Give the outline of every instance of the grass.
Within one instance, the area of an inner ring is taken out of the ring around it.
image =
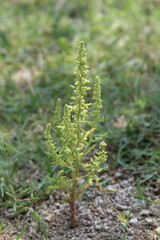
[[[0,191],[2,198],[1,205],[13,206],[17,210],[44,197],[45,193],[44,187],[45,181],[43,176],[46,172],[51,174],[53,170],[44,153],[44,127],[52,118],[52,114],[57,98],[61,97],[64,103],[69,102],[71,90],[70,86],[73,82],[75,50],[80,39],[85,41],[88,54],[88,60],[90,67],[90,77],[94,80],[97,73],[101,78],[105,120],[101,128],[102,133],[108,131],[108,143],[110,168],[120,166],[130,169],[136,174],[141,174],[143,182],[151,179],[156,180],[160,174],[159,160],[160,156],[159,144],[160,128],[160,94],[159,79],[160,73],[159,66],[160,54],[159,1],[153,0],[118,1],[114,0],[81,1],[25,0],[6,0],[1,4],[0,13],[0,66],[1,70],[0,89]]]

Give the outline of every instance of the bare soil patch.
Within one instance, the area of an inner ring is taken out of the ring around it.
[[[69,212],[69,208],[67,204],[62,201],[62,197],[59,192],[55,192],[48,200],[42,201],[35,205],[34,208],[46,223],[47,229],[48,240],[114,240],[123,239],[119,237],[124,235],[124,228],[117,218],[117,214],[121,215],[123,211],[129,215],[129,222],[130,226],[126,228],[126,235],[125,239],[132,240],[157,240],[160,238],[154,233],[160,231],[160,209],[158,204],[160,192],[157,182],[153,185],[149,186],[145,192],[145,197],[147,200],[136,198],[137,189],[134,176],[131,176],[120,169],[109,176],[105,174],[101,177],[109,183],[104,189],[104,196],[95,189],[91,189],[85,192],[82,200],[77,203],[80,215],[80,222],[79,227],[70,230]],[[42,229],[38,227],[37,222],[30,216],[29,211],[13,219],[8,219],[6,217],[11,209],[6,209],[2,208],[2,213],[1,220],[4,220],[4,229],[0,234],[0,240],[11,240],[16,239],[16,237],[21,231],[27,223],[28,224],[27,228],[21,239],[24,240],[42,240],[43,239]],[[113,192],[107,190],[113,188]]]

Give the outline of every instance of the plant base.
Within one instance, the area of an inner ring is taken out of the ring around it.
[[[71,226],[69,227],[74,228],[75,228],[79,226],[79,212],[74,202],[70,201],[69,203],[70,207],[70,214]]]

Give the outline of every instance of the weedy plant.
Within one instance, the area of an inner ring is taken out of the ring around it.
[[[65,194],[65,200],[69,203],[71,218],[71,228],[78,226],[79,216],[76,204],[76,200],[80,199],[84,189],[86,189],[95,183],[101,192],[101,189],[98,174],[107,169],[105,163],[107,159],[106,144],[102,139],[105,135],[96,137],[95,134],[97,123],[101,122],[102,118],[100,114],[102,107],[100,80],[97,76],[95,80],[93,94],[93,103],[86,103],[87,92],[90,91],[89,81],[87,78],[88,69],[86,57],[86,50],[83,42],[80,42],[78,48],[78,56],[76,60],[77,65],[75,82],[72,87],[74,91],[74,95],[70,104],[65,104],[63,117],[62,114],[61,99],[58,99],[55,109],[53,124],[54,128],[53,137],[51,131],[51,123],[48,124],[45,130],[45,137],[47,148],[47,153],[53,162],[53,166],[59,166],[60,170],[53,177],[48,177],[48,179],[51,184],[53,190],[62,190]],[[97,150],[96,143],[101,140],[98,150],[94,156],[87,160],[86,156],[96,148]]]

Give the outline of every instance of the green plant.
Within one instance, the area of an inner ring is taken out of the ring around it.
[[[91,89],[88,85],[89,81],[87,78],[88,67],[86,64],[86,50],[83,42],[80,42],[78,49],[77,66],[75,85],[71,87],[74,89],[74,96],[72,97],[72,101],[69,105],[65,104],[63,117],[61,117],[61,100],[58,99],[54,115],[54,136],[52,139],[51,130],[51,123],[48,124],[45,131],[46,144],[48,149],[47,153],[53,162],[54,166],[60,166],[60,170],[53,177],[48,177],[48,179],[52,185],[52,189],[62,190],[66,195],[65,200],[69,203],[71,218],[71,227],[77,227],[79,217],[75,202],[79,199],[84,189],[88,188],[90,186],[95,182],[100,191],[101,187],[99,181],[98,173],[107,169],[108,168],[103,166],[107,158],[106,144],[103,140],[100,144],[99,151],[90,160],[86,160],[87,155],[96,148],[96,142],[102,138],[102,135],[98,137],[93,136],[96,129],[97,123],[101,121],[100,111],[102,107],[100,81],[97,76],[94,86],[93,97],[94,103],[87,103],[86,100],[87,92]],[[84,184],[79,183],[82,179],[86,180]]]
[[[29,208],[29,211],[31,215],[34,219],[36,222],[37,220],[38,225],[38,229],[40,229],[41,230],[43,234],[44,240],[47,240],[46,224],[45,222],[41,217],[33,208]]]
[[[28,227],[28,224],[26,224],[21,231],[16,237],[16,240],[17,240],[21,239],[24,234],[26,231]]]
[[[0,232],[3,231],[4,220],[2,220],[0,224]]]

